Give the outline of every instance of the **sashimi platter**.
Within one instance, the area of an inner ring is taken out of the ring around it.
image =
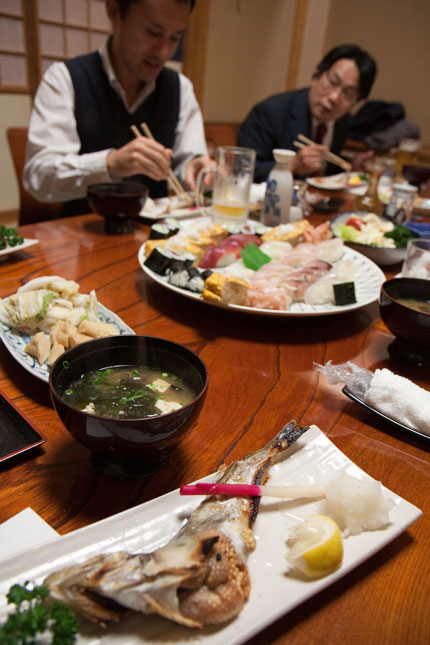
[[[360,308],[378,299],[381,285],[386,277],[376,264],[358,252],[346,247],[341,239],[334,238],[327,221],[315,228],[307,219],[270,228],[250,219],[242,225],[226,225],[216,222],[208,216],[178,222],[172,217],[152,225],[149,239],[140,248],[138,258],[143,271],[153,280],[168,289],[189,298],[211,305],[242,311],[246,313],[276,316],[310,316],[340,313]]]

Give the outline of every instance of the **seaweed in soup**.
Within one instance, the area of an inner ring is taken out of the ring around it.
[[[144,366],[116,366],[86,372],[68,386],[62,397],[64,401],[73,407],[100,416],[115,418],[131,419],[152,417],[171,412],[189,403],[195,398],[195,394],[189,385],[176,375]]]

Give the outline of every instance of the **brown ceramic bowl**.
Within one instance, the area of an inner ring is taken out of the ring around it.
[[[90,205],[93,211],[102,216],[105,220],[104,230],[108,233],[130,233],[133,229],[133,220],[137,220],[149,194],[149,189],[142,184],[129,182],[115,182],[111,183],[103,183],[90,185],[87,192]]]
[[[386,326],[396,337],[396,342],[391,353],[395,353],[403,358],[427,365],[430,358],[430,313],[421,312],[413,309],[399,301],[399,299],[417,300],[424,303],[430,303],[430,281],[422,279],[404,277],[406,278],[394,278],[383,283],[379,300],[379,305],[381,317]]]
[[[96,468],[109,476],[121,478],[138,478],[150,475],[163,467],[167,462],[172,448],[178,444],[197,419],[206,395],[208,384],[208,374],[204,363],[195,353],[183,346],[161,338],[135,335],[122,335],[87,341],[65,352],[52,367],[49,380],[51,396],[56,411],[65,427],[79,442],[92,451],[92,461]],[[172,412],[149,418],[133,419],[118,419],[99,416],[76,409],[61,398],[71,382],[77,379],[85,372],[119,365],[147,366],[176,374],[191,386],[196,395],[190,403]]]

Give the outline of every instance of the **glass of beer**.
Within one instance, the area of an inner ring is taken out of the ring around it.
[[[412,165],[417,163],[419,153],[421,146],[421,141],[417,139],[405,138],[400,140],[398,146],[396,156],[396,168],[398,177],[401,177],[404,164],[405,165]]]
[[[215,157],[216,163],[215,168],[202,168],[197,179],[196,196],[196,203],[199,208],[203,203],[202,191],[204,187],[206,175],[213,173],[212,202],[208,210],[209,214],[216,220],[223,222],[242,222],[247,221],[250,190],[253,179],[256,154],[255,150],[241,147],[227,146],[217,147]]]

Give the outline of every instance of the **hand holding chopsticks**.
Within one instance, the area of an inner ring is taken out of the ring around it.
[[[185,193],[184,189],[174,174],[172,170],[170,170],[167,179],[170,188],[178,195],[182,195]],[[146,123],[142,123],[141,127],[146,137],[154,141],[155,140],[149,128]],[[132,125],[131,129],[136,138],[143,136],[136,125]]]
[[[340,167],[347,172],[351,171],[352,165],[340,157],[329,151],[324,154],[324,158],[331,163]],[[301,141],[294,141],[294,145],[299,148],[304,148],[311,145],[316,145],[315,142],[300,133],[297,138]]]

